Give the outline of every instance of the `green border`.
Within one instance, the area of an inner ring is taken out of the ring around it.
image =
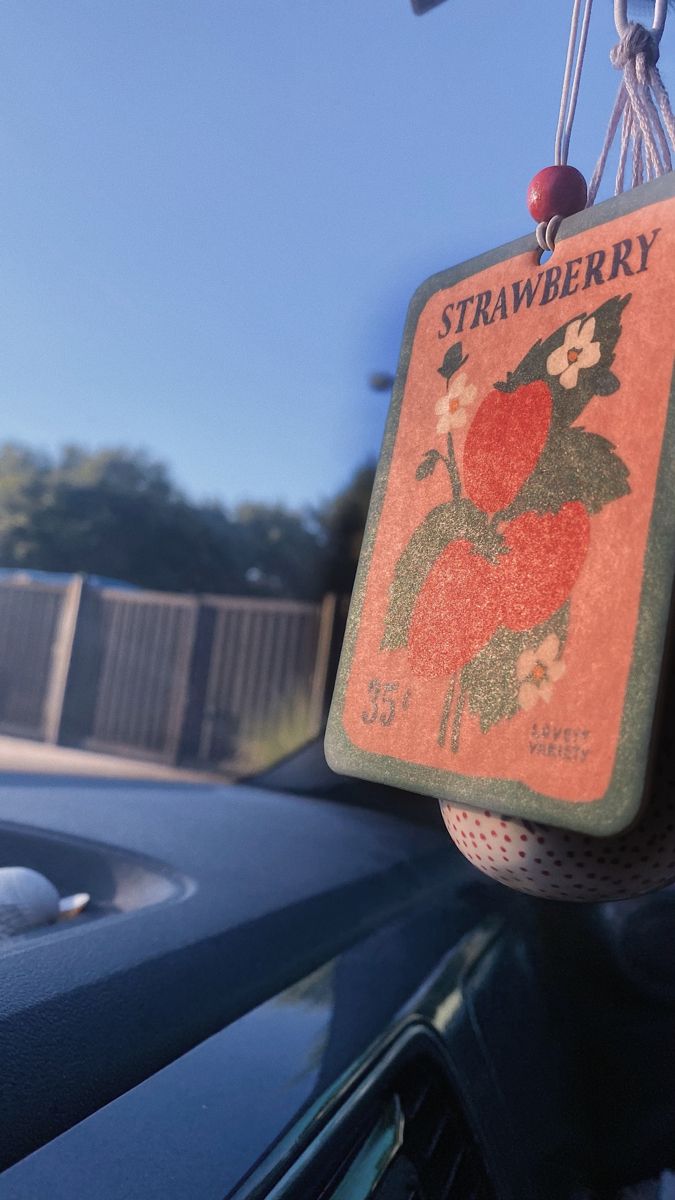
[[[400,358],[380,456],[325,739],[326,759],[334,771],[396,786],[473,807],[489,807],[510,815],[524,817],[602,837],[619,833],[635,821],[643,802],[650,763],[653,730],[675,571],[675,377],[674,373],[646,553],[645,568],[633,655],[614,770],[606,794],[596,801],[574,804],[549,797],[515,781],[465,775],[406,762],[360,749],[348,738],[342,723],[345,691],[353,657],[371,559],[384,500],[414,337],[421,313],[433,295],[489,267],[538,248],[533,233],[429,278],[416,290],[408,309]],[[675,175],[671,173],[564,221],[556,239],[560,241],[675,195]]]

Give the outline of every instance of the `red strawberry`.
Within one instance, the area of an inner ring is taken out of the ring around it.
[[[551,421],[552,401],[548,384],[538,379],[510,393],[493,390],[483,400],[468,430],[464,452],[463,471],[465,490],[474,503],[488,513],[498,512],[510,504],[534,469],[547,438]]]
[[[505,524],[500,530],[510,551],[499,558],[501,605],[501,622],[510,630],[525,630],[545,620],[558,610],[569,596],[583,565],[589,545],[590,523],[588,512],[580,501],[565,503],[557,513],[526,513]]]
[[[469,661],[490,639],[498,627],[500,602],[497,567],[475,552],[470,542],[460,539],[446,546],[431,568],[416,600],[411,622],[408,644],[411,666],[416,674],[427,677],[450,676]]]

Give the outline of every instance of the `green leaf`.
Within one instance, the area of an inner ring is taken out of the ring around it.
[[[515,391],[524,384],[546,377],[545,361],[547,356],[543,348],[548,344],[539,340],[530,349],[513,372],[509,371],[504,381],[499,381],[494,384],[495,389],[507,393]]]
[[[417,468],[415,477],[419,481],[424,479],[432,474],[438,462],[443,460],[443,455],[435,449],[431,449],[426,452],[424,457]]]
[[[613,394],[620,388],[620,380],[610,371],[606,371],[596,382],[595,394],[604,396]]]
[[[491,640],[461,672],[461,687],[466,696],[470,711],[479,718],[482,733],[488,731],[493,725],[514,715],[519,710],[518,695],[519,685],[516,675],[516,664],[523,647],[522,635],[513,633],[502,627],[493,636]]]
[[[553,399],[554,419],[559,424],[569,424],[577,418],[594,396],[609,396],[618,390],[619,382],[611,370],[615,355],[616,344],[621,333],[621,318],[623,310],[632,297],[628,296],[614,296],[589,314],[582,312],[569,319],[544,341],[537,341],[513,372],[509,372],[505,380],[494,384],[498,391],[513,392],[524,384],[543,378],[550,386]],[[590,316],[595,319],[594,340],[600,344],[601,354],[599,361],[594,366],[580,369],[576,387],[569,389],[562,387],[558,377],[549,375],[546,364],[550,354],[564,344],[566,330],[573,321],[586,321]]]
[[[612,443],[600,435],[586,431],[583,427],[569,427],[563,426],[553,430],[536,467],[511,505],[501,516],[507,521],[527,511],[540,513],[557,511],[569,501],[581,501],[590,513],[597,513],[607,504],[630,493],[628,468],[617,454]]]
[[[471,542],[478,553],[494,562],[504,547],[503,539],[489,522],[487,516],[467,498],[442,504],[432,509],[413,533],[396,566],[389,594],[389,602],[381,645],[381,649],[395,649],[407,645],[410,623],[416,599],[430,569],[438,556],[448,544],[460,538]]]
[[[485,733],[494,725],[515,715],[519,710],[519,694],[520,682],[517,677],[517,662],[520,655],[527,648],[536,648],[550,633],[556,633],[562,650],[566,641],[569,618],[570,605],[568,600],[550,619],[528,631],[515,633],[502,627],[494,634],[492,639],[464,668],[461,675],[461,686],[471,712],[479,718],[481,731]]]

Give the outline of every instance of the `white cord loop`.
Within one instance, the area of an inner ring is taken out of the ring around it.
[[[615,25],[620,38],[624,37],[631,23],[628,17],[628,0],[614,0],[614,15]],[[651,33],[658,43],[661,39],[664,30],[667,13],[668,0],[655,0],[655,10]]]
[[[667,0],[657,0],[653,25],[651,31],[640,24],[626,21],[627,0],[615,0],[615,20],[622,39],[610,52],[611,63],[624,74],[610,118],[605,139],[588,191],[588,207],[595,202],[609,154],[618,128],[621,123],[621,138],[614,194],[623,193],[628,162],[631,157],[631,187],[670,172],[672,168],[672,153],[675,149],[675,121],[667,91],[657,67],[660,40],[665,22]]]
[[[542,221],[537,225],[535,233],[538,244],[543,252],[547,250],[552,252],[555,247],[555,239],[563,218],[558,215],[554,215],[548,222]]]

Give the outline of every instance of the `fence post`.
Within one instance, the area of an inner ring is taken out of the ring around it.
[[[85,576],[79,574],[74,576],[66,586],[53,644],[50,670],[44,705],[44,736],[46,742],[55,744],[59,743],[65,701],[83,590],[85,583]]]
[[[336,607],[336,594],[327,593],[321,603],[316,655],[310,697],[308,721],[310,735],[314,736],[320,733],[325,715],[326,697],[326,688],[330,659]]]
[[[187,690],[187,701],[185,706],[181,733],[177,743],[177,751],[176,762],[203,763],[201,752],[202,733],[205,720],[206,697],[214,638],[215,615],[213,605],[206,599],[200,598],[197,616]]]
[[[180,652],[168,719],[165,758],[175,766],[180,760],[190,708],[190,696],[194,655],[199,621],[202,605],[198,598],[189,598],[189,619]]]

